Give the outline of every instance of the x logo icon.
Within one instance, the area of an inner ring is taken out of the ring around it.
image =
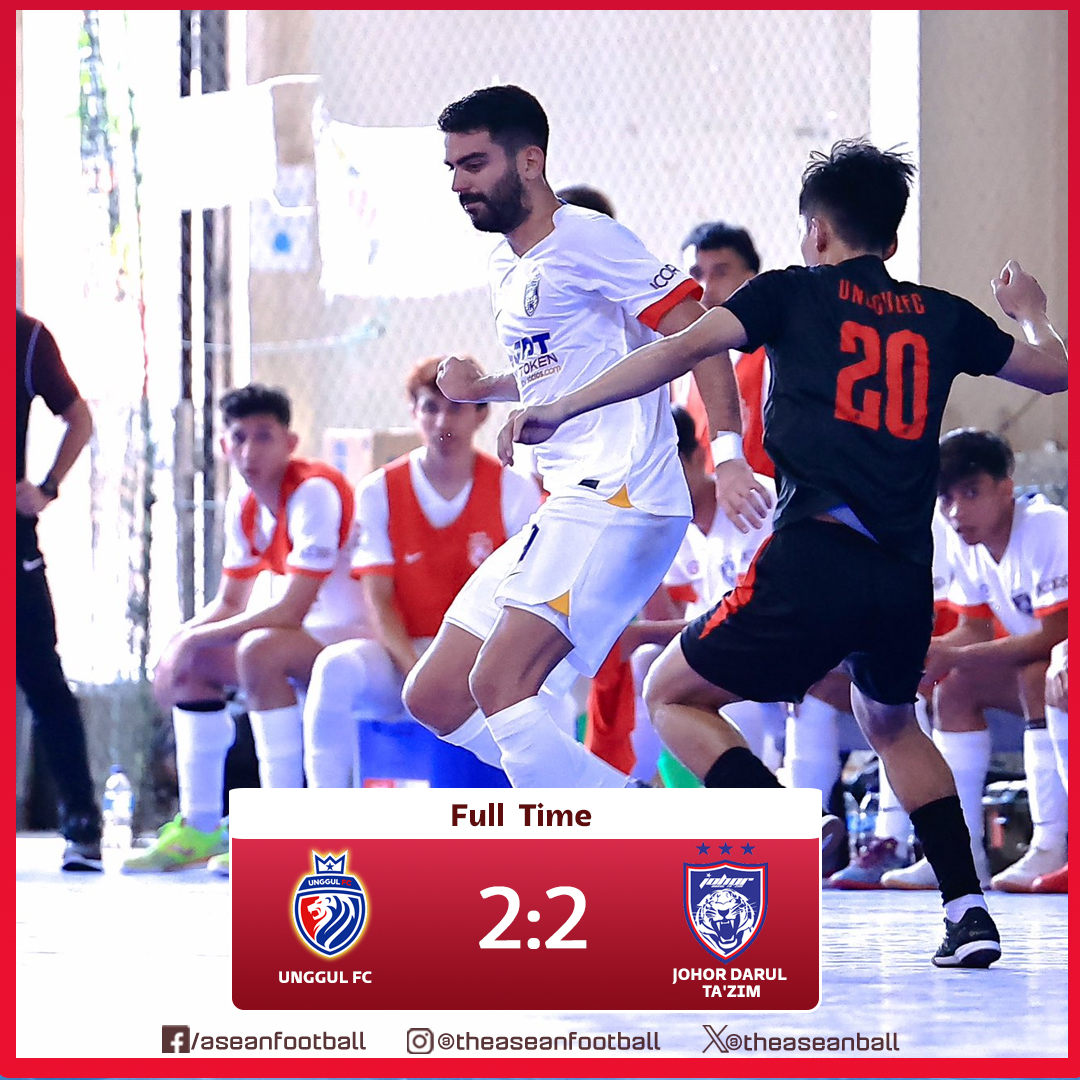
[[[727,1047],[720,1037],[726,1029],[726,1024],[717,1031],[710,1024],[702,1024],[709,1036],[710,1041],[703,1050],[702,1053],[706,1052],[714,1045],[718,1048],[720,1052],[725,1054],[729,1052]]]

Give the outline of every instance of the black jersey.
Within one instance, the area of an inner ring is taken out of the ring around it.
[[[1009,358],[1015,340],[973,304],[948,292],[892,279],[879,256],[865,255],[834,266],[796,267],[762,273],[734,293],[725,303],[746,329],[749,350],[764,345],[772,365],[772,388],[765,409],[764,447],[777,466],[778,500],[775,528],[846,505],[881,546],[926,565],[932,561],[931,521],[936,492],[941,418],[956,374],[995,375]]]
[[[53,336],[41,322],[16,309],[16,482],[24,479],[27,429],[32,399],[39,395],[53,413],[59,415],[78,399],[79,391],[65,368]],[[26,559],[36,556],[36,518],[16,514],[16,543],[18,557]]]

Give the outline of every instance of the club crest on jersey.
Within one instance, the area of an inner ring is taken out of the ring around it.
[[[530,317],[534,315],[537,309],[539,301],[539,293],[540,273],[539,269],[536,269],[525,285],[524,298],[524,310],[526,315]]]
[[[320,955],[330,958],[339,956],[356,943],[366,922],[367,904],[365,893],[359,880],[346,872],[347,851],[338,856],[329,854],[322,856],[312,850],[313,872],[301,880],[293,894],[293,919],[297,930],[305,944]]]
[[[741,865],[725,861],[706,865],[684,864],[684,914],[695,937],[708,952],[723,961],[728,961],[740,953],[753,941],[763,924],[767,905],[767,864]]]

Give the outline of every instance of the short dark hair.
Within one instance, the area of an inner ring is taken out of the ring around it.
[[[594,187],[584,184],[568,185],[560,189],[555,193],[557,197],[567,203],[603,214],[613,219],[617,218],[613,204],[606,194]]]
[[[671,410],[677,433],[677,451],[681,457],[689,458],[700,445],[697,436],[694,418],[685,407],[678,405],[672,405]]]
[[[905,211],[915,170],[906,153],[895,150],[880,150],[863,138],[837,141],[828,154],[813,152],[803,174],[799,203],[800,214],[809,215],[819,212],[827,215],[842,240],[849,244],[873,251],[884,251],[895,239],[898,227]]]
[[[938,483],[938,494],[946,494],[955,484],[984,472],[999,482],[1012,475],[1014,464],[1014,455],[1008,441],[993,432],[968,427],[950,431],[940,440],[940,461]]]
[[[527,146],[536,145],[547,153],[549,126],[545,111],[533,95],[516,85],[498,85],[477,90],[445,107],[438,119],[438,129],[444,133],[466,133],[483,130],[510,155]]]
[[[271,415],[284,426],[288,427],[291,421],[291,402],[284,390],[279,387],[270,387],[256,382],[249,385],[231,390],[223,395],[219,403],[223,421],[227,425],[237,420],[257,415]]]
[[[731,248],[741,257],[749,270],[756,275],[760,269],[760,258],[749,232],[745,228],[718,220],[702,222],[691,229],[681,244],[680,252],[685,252],[688,247],[693,246],[700,251],[713,251],[725,248]]]

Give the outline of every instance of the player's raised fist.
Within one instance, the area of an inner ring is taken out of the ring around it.
[[[436,382],[441,392],[449,399],[455,401],[476,401],[480,392],[480,382],[484,376],[484,372],[476,360],[471,357],[460,357],[451,355],[444,358],[439,365]]]
[[[991,284],[996,298],[1004,313],[1017,321],[1024,317],[1045,312],[1047,300],[1045,293],[1035,278],[1024,271],[1016,260],[1009,260]]]

